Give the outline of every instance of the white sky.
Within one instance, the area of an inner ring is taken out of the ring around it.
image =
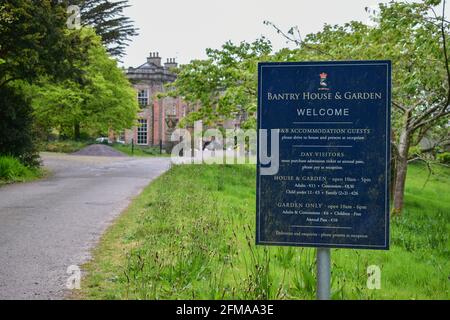
[[[126,67],[131,66],[135,67],[145,62],[150,52],[159,52],[164,62],[169,58],[175,57],[179,63],[187,63],[191,60],[205,58],[205,48],[218,48],[227,41],[231,40],[236,43],[245,40],[250,42],[263,35],[270,39],[276,50],[286,46],[285,41],[270,27],[263,24],[264,19],[273,22],[285,31],[292,26],[298,25],[303,35],[321,30],[324,23],[335,24],[342,24],[351,20],[368,21],[368,16],[364,7],[374,6],[378,3],[389,1],[371,0],[130,0],[131,7],[124,13],[135,21],[135,25],[139,28],[140,35],[134,38],[123,60]]]

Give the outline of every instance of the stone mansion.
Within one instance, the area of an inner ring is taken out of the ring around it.
[[[159,99],[156,94],[165,92],[164,85],[173,81],[177,78],[170,70],[178,66],[175,59],[167,59],[167,62],[162,65],[159,53],[150,53],[150,55],[145,63],[135,69],[131,67],[126,71],[126,75],[136,90],[138,102],[141,110],[138,116],[139,126],[125,131],[121,138],[125,143],[129,144],[133,142],[137,145],[146,146],[167,146],[170,142],[170,137],[173,131],[176,127],[180,119],[187,115],[188,109],[188,105],[178,98],[165,97]]]
[[[163,98],[158,97],[158,93],[164,93],[166,90],[165,85],[176,80],[176,75],[170,71],[178,66],[174,58],[168,59],[162,66],[161,57],[155,52],[150,54],[145,63],[136,68],[129,67],[126,71],[126,75],[132,84],[136,91],[136,97],[141,108],[138,117],[139,126],[126,130],[118,137],[114,137],[113,133],[111,139],[118,138],[128,144],[133,143],[142,146],[160,146],[166,150],[170,150],[174,143],[170,141],[170,137],[180,121],[183,118],[191,111],[198,108],[198,106],[190,106],[180,98],[165,97]],[[242,122],[246,120],[248,116],[244,113],[236,114],[236,118],[228,120],[224,120],[220,125],[224,128],[239,128]],[[194,128],[186,128],[191,131]]]

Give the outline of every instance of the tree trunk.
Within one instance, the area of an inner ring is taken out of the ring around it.
[[[393,196],[394,197],[393,204],[393,215],[400,215],[403,208],[404,200],[405,185],[407,173],[408,163],[408,155],[410,140],[410,135],[409,130],[403,129],[400,136],[398,148],[398,155],[396,163],[396,169],[394,189]]]
[[[74,138],[75,140],[79,140],[81,138],[80,129],[80,124],[79,122],[75,122],[74,125]]]
[[[391,205],[394,198],[394,193],[396,178],[396,166],[398,154],[397,146],[392,144],[391,145],[391,162],[390,183],[389,187],[390,195],[390,201],[391,201],[390,205]],[[396,136],[394,130],[391,130],[391,141],[397,141]]]

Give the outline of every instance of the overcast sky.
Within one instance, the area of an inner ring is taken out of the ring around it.
[[[125,13],[134,20],[136,25],[140,30],[140,35],[134,39],[127,51],[127,55],[124,59],[124,66],[138,66],[143,63],[150,52],[159,52],[164,62],[169,58],[177,58],[177,62],[186,63],[193,59],[205,58],[205,48],[218,48],[229,39],[234,42],[247,41],[252,41],[263,35],[272,41],[275,49],[286,47],[285,41],[270,27],[263,24],[264,19],[273,22],[284,30],[288,30],[290,26],[298,25],[303,35],[320,30],[325,23],[334,24],[342,24],[351,20],[368,21],[368,15],[364,8],[388,1],[372,0],[240,0],[130,0],[131,7]]]

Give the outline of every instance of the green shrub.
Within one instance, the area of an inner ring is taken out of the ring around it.
[[[35,170],[29,168],[24,165],[17,159],[11,156],[0,156],[0,180],[7,181],[18,181],[27,179],[36,176]]]
[[[0,88],[0,154],[5,155],[12,155],[28,166],[35,167],[39,167],[39,157],[37,148],[33,137],[32,126],[33,121],[31,104],[29,99],[23,91],[17,87],[11,87],[6,85]]]
[[[445,164],[450,164],[450,152],[444,152],[446,153],[442,153],[437,156],[438,161]]]
[[[84,141],[62,140],[58,140],[60,141],[56,141],[48,142],[44,143],[41,149],[44,151],[50,152],[65,153],[72,153],[77,151],[89,145],[89,142]]]

